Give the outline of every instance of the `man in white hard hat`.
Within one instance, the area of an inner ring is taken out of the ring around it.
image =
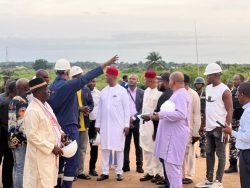
[[[224,171],[226,158],[225,148],[228,140],[228,135],[222,133],[222,127],[215,122],[217,121],[229,127],[232,119],[232,113],[233,109],[231,92],[227,86],[221,82],[220,76],[222,71],[221,67],[217,63],[212,63],[207,65],[204,75],[208,76],[207,77],[207,81],[209,84],[206,88],[206,123],[205,127],[206,133],[206,168],[207,166],[206,175],[206,179],[195,186],[198,187],[207,187],[211,186],[213,188],[223,188],[222,179]],[[215,159],[215,152],[218,158],[218,167],[215,180],[215,182],[213,178]],[[201,126],[200,130],[200,134],[203,135],[204,126]]]
[[[115,63],[119,57],[115,56],[104,63],[99,67],[92,70],[85,74],[80,76],[80,77],[69,80],[70,62],[64,59],[60,59],[56,62],[55,67],[56,72],[57,76],[54,81],[49,87],[51,94],[48,102],[51,106],[61,126],[63,131],[73,140],[79,141],[78,124],[79,112],[77,106],[77,98],[76,94],[78,90],[79,90],[91,80],[99,75],[103,74],[103,69],[110,65]],[[59,169],[59,174],[57,188],[63,187],[66,188],[71,188],[74,177],[77,167],[77,154],[72,157],[67,159],[62,157],[60,160]]]
[[[84,170],[84,164],[87,147],[88,141],[89,140],[88,135],[89,123],[90,125],[89,117],[89,113],[93,110],[94,104],[92,97],[91,92],[87,87],[84,87],[78,91],[77,92],[77,96],[78,102],[77,106],[79,110],[79,126],[80,126],[78,130],[79,132],[79,146],[78,153],[79,157],[78,162],[78,167],[75,176],[80,179],[90,180],[92,178],[88,175],[85,175]],[[70,77],[75,78],[79,77],[84,72],[81,68],[77,66],[73,66],[70,71]]]

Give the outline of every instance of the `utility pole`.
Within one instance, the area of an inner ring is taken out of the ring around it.
[[[198,47],[197,37],[197,33],[196,22],[195,23],[195,39],[196,53],[196,61],[198,73],[198,77],[200,75],[199,64],[199,60]]]
[[[8,51],[8,46],[6,46],[5,60],[7,64],[9,61],[9,59],[8,54],[9,56]]]

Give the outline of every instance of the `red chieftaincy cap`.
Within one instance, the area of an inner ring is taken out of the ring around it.
[[[113,76],[116,76],[117,77],[119,73],[118,69],[114,67],[108,67],[106,70],[106,74]]]
[[[147,78],[156,78],[156,73],[154,71],[150,70],[149,70],[145,72],[144,77]]]

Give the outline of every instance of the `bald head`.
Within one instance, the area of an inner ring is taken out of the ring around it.
[[[5,88],[5,92],[9,95],[12,95],[12,97],[15,95],[16,91],[16,80],[12,79],[8,79],[6,82]]]
[[[37,69],[36,76],[37,77],[43,78],[47,83],[49,83],[50,78],[49,77],[48,71],[47,71],[43,69],[39,69],[38,71]]]
[[[16,91],[17,95],[23,97],[21,98],[26,98],[27,94],[29,91],[29,80],[24,78],[20,78],[22,79],[18,79],[16,83]]]
[[[183,88],[184,86],[184,74],[181,72],[173,72],[172,74],[171,72],[170,79],[170,86],[172,90],[176,90],[180,88]]]
[[[171,80],[174,82],[179,82],[180,84],[180,82],[184,83],[184,74],[181,72],[173,72],[172,74],[171,72],[170,79]]]

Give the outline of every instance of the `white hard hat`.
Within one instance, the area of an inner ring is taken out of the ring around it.
[[[171,102],[173,101],[168,100],[164,102],[160,108],[161,111],[170,112],[174,112],[175,110],[175,103]]]
[[[78,66],[73,66],[70,70],[70,77],[72,77],[79,74],[83,73],[83,70]]]
[[[205,70],[205,71],[204,75],[215,74],[213,73],[218,73],[222,72],[222,70],[220,66],[216,63],[212,63],[208,64]]]
[[[55,66],[55,70],[63,70],[61,71],[70,70],[71,69],[70,62],[68,60],[64,59],[60,59],[56,61]]]
[[[62,148],[63,154],[62,156],[68,158],[70,158],[74,156],[77,151],[77,147],[78,147],[76,140],[75,140],[66,146]]]
[[[96,146],[100,145],[101,141],[100,139],[100,135],[101,134],[97,133],[96,137],[93,141],[92,145]]]

